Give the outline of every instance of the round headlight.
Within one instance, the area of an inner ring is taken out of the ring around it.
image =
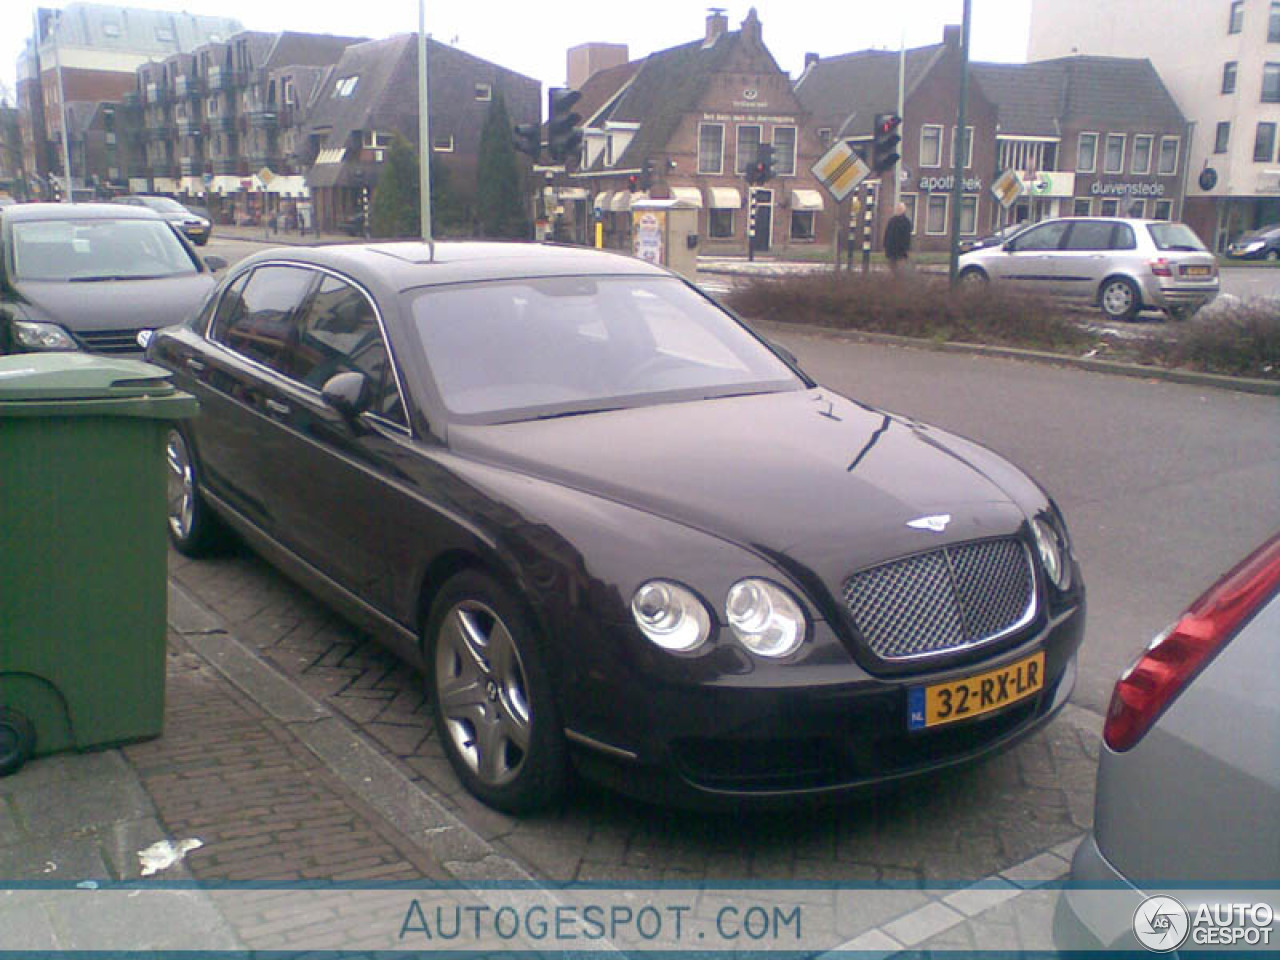
[[[678,652],[691,652],[703,644],[710,634],[710,617],[704,604],[693,592],[677,584],[661,580],[653,580],[645,583],[635,592],[631,605],[633,616],[638,626],[650,641],[667,650]]]
[[[1066,590],[1070,583],[1071,572],[1071,564],[1064,538],[1052,524],[1044,517],[1036,517],[1031,524],[1041,562],[1048,578],[1059,590]]]
[[[758,655],[775,658],[785,657],[799,648],[806,634],[806,617],[798,602],[784,589],[766,580],[753,578],[740,581],[730,589],[726,603],[726,618],[734,634],[743,645]]]

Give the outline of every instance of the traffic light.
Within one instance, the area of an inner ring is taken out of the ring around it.
[[[516,150],[530,156],[536,161],[540,156],[542,147],[541,138],[541,126],[536,123],[527,123],[523,124],[516,124],[514,128],[514,141]]]
[[[871,166],[873,172],[877,174],[882,173],[896,165],[901,157],[897,149],[901,139],[898,130],[902,122],[901,118],[895,114],[876,114],[874,124]]]
[[[578,126],[582,119],[581,115],[571,110],[582,95],[579,91],[562,88],[551,88],[549,94],[548,151],[555,163],[563,163],[571,156],[576,155],[582,142],[582,131]]]
[[[640,176],[633,174],[628,177],[628,188],[629,192],[634,193],[640,189]]]
[[[652,189],[654,180],[654,163],[650,160],[645,160],[643,164],[641,173],[638,179],[638,186],[640,190],[647,192]]]
[[[748,166],[746,172],[746,179],[749,184],[756,185],[764,184],[775,177],[774,162],[774,148],[772,144],[760,143],[757,148],[757,154],[756,161]]]

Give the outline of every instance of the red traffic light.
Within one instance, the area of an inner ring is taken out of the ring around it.
[[[882,115],[878,118],[877,129],[877,134],[883,136],[892,133],[903,122],[900,116],[892,115]]]

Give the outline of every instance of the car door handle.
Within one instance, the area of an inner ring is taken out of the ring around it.
[[[190,370],[196,373],[201,373],[205,370],[207,365],[205,362],[193,357],[188,357],[185,361],[185,366]]]
[[[291,408],[288,404],[269,398],[264,398],[264,405],[269,412],[281,416],[288,416],[291,412]]]

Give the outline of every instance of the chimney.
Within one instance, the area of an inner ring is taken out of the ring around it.
[[[961,44],[961,33],[962,29],[961,25],[952,24],[944,26],[944,32],[943,41],[944,45],[958,49]]]
[[[804,57],[804,67],[806,70],[812,66],[816,65],[820,61],[820,56],[815,52],[807,52]]]
[[[756,10],[753,6],[749,11],[741,26],[741,31],[743,39],[751,42],[757,45],[762,45],[762,31],[761,26]]]
[[[724,8],[709,8],[706,23],[706,34],[704,46],[711,46],[728,31],[728,19]]]

